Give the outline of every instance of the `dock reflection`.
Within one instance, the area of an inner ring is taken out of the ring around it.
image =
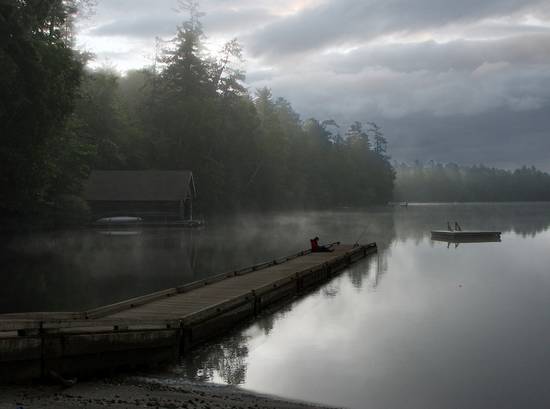
[[[454,238],[451,240],[441,238],[437,238],[432,236],[431,239],[432,242],[439,242],[446,243],[448,248],[454,247],[456,250],[459,246],[464,243],[492,243],[501,242],[501,237],[488,237],[482,238],[484,237],[474,238],[475,237],[469,238]]]

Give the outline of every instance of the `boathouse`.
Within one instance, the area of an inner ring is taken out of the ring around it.
[[[94,170],[91,174],[84,188],[84,196],[90,206],[94,217],[125,216],[137,216],[151,220],[165,219],[182,220],[191,220],[193,216],[193,201],[196,197],[196,190],[192,171],[128,170]]]

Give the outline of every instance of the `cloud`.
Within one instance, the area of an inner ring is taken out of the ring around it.
[[[350,72],[359,70],[366,66],[379,66],[402,72],[424,71],[437,72],[443,72],[451,70],[466,71],[475,70],[485,64],[494,64],[507,63],[516,65],[543,64],[550,64],[550,33],[546,33],[509,37],[504,39],[475,41],[469,40],[459,40],[446,43],[438,43],[434,41],[430,41],[402,44],[366,45],[346,54],[332,53],[312,58],[316,63],[319,59],[330,60],[329,67],[333,70],[339,72]]]
[[[210,13],[206,14],[203,20],[205,31],[210,35],[231,33],[234,36],[238,36],[242,33],[249,33],[267,24],[276,19],[276,18],[267,8],[251,7],[244,9],[217,10]]]
[[[174,35],[177,25],[181,22],[181,18],[175,14],[160,14],[151,16],[141,16],[129,17],[118,20],[107,22],[94,28],[89,31],[89,35],[98,37],[107,36],[111,37],[115,36],[139,38],[153,38],[156,36]]]
[[[117,36],[139,38],[149,38],[170,36],[174,35],[178,26],[186,19],[181,13],[161,11],[161,12],[137,14],[128,15],[115,20],[107,21],[89,30],[89,34],[93,36]],[[230,33],[237,35],[241,32],[253,30],[255,26],[265,24],[274,18],[266,9],[256,8],[249,8],[243,11],[235,10],[219,10],[206,14],[202,20],[205,31],[209,36]]]
[[[454,1],[428,0],[340,0],[325,3],[321,6],[303,11],[288,18],[281,18],[245,39],[253,55],[278,58],[287,54],[309,52],[336,45],[361,43],[389,33],[408,33],[442,27],[449,24],[466,23],[492,17],[506,16],[517,13],[525,13],[542,4],[544,0],[488,0],[481,2],[476,0]]]
[[[550,171],[545,155],[550,149],[550,5],[547,0],[415,0],[203,0],[201,5],[206,14],[203,20],[205,31],[215,51],[220,43],[236,36],[243,42],[248,69],[247,84],[250,90],[263,86],[271,87],[274,95],[286,97],[303,117],[332,118],[344,126],[355,120],[375,120],[383,126],[391,143],[392,155],[400,160],[429,159],[470,163],[484,162],[506,166],[535,163]],[[124,70],[150,63],[155,36],[169,38],[175,33],[176,27],[187,16],[173,12],[176,0],[102,0],[95,16],[81,25],[80,44],[97,53],[96,65],[106,60]]]
[[[514,111],[503,108],[474,115],[459,115],[443,117],[435,117],[425,114],[414,114],[391,121],[380,120],[388,137],[392,156],[397,160],[411,162],[417,159],[423,161],[431,160],[469,164],[486,164],[499,167],[514,168],[524,165],[534,165],[550,173],[550,165],[547,154],[550,144],[550,104],[547,104],[536,110]]]
[[[444,45],[424,44],[400,45],[396,47],[373,47],[356,51],[343,56],[329,55],[319,56],[298,64],[280,67],[266,79],[256,76],[255,88],[266,85],[272,86],[275,93],[288,97],[299,111],[312,115],[317,111],[321,115],[337,115],[346,120],[371,114],[392,118],[396,118],[419,112],[427,112],[435,116],[445,116],[461,114],[475,114],[499,108],[506,108],[514,111],[540,108],[546,101],[550,101],[550,53],[541,54],[548,46],[548,37],[540,38],[540,48],[530,38],[502,40],[494,42],[457,42]],[[529,53],[525,51],[527,43],[532,45]]]

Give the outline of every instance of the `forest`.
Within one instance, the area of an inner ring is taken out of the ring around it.
[[[75,50],[73,21],[78,17],[80,2],[56,0],[51,2],[29,1],[1,2],[0,9],[2,37],[0,87],[7,92],[0,107],[2,134],[0,157],[2,167],[1,218],[13,220],[45,218],[79,219],[86,216],[86,205],[81,198],[82,186],[91,169],[188,169],[193,171],[199,194],[198,207],[205,213],[228,211],[291,208],[320,208],[338,206],[358,206],[387,202],[392,197],[394,172],[386,152],[386,141],[380,128],[374,123],[355,123],[343,131],[334,120],[301,119],[286,99],[273,96],[269,88],[249,90],[245,87],[241,46],[236,40],[229,41],[218,53],[209,53],[204,46],[204,35],[196,2],[185,3],[189,18],[180,25],[173,40],[162,45],[152,66],[119,75],[111,69],[88,69],[86,64],[92,56]]]
[[[2,164],[0,199],[0,221],[4,223],[47,221],[51,223],[83,222],[90,215],[82,195],[82,186],[92,169],[141,169],[192,170],[198,189],[198,208],[202,214],[255,210],[357,206],[386,203],[391,200],[424,201],[550,200],[550,176],[532,168],[523,168],[512,172],[479,166],[391,164],[383,129],[374,122],[355,122],[342,128],[332,119],[301,118],[289,101],[265,88],[251,90],[246,87],[242,48],[235,38],[215,53],[207,51],[197,2],[181,2],[189,17],[177,28],[171,41],[158,42],[157,55],[150,66],[120,74],[109,68],[90,70],[88,62],[94,57],[76,49],[74,23],[90,0],[65,0],[37,1],[3,0],[0,4],[0,160]]]
[[[425,164],[418,161],[411,165],[402,163],[394,165],[396,172],[395,199],[400,201],[423,202],[499,202],[522,201],[550,201],[550,175],[532,167],[522,167],[515,170],[507,170],[492,168],[483,165],[469,166],[462,166],[452,163],[444,164],[432,162]]]

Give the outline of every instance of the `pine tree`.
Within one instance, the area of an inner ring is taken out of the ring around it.
[[[384,136],[380,127],[374,122],[366,122],[371,127],[367,131],[372,137],[374,141],[374,152],[378,154],[383,157],[385,157],[387,150],[387,141]]]

